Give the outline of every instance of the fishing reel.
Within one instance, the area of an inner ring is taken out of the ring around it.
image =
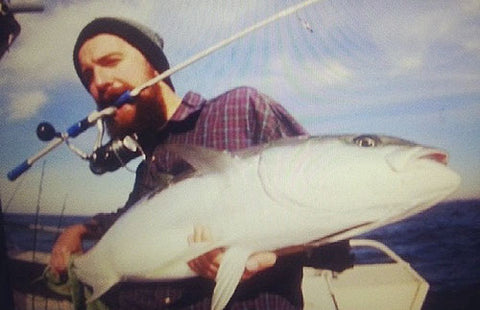
[[[128,162],[142,155],[143,154],[135,138],[131,136],[126,136],[125,138],[112,140],[106,144],[94,150],[90,156],[89,155],[90,169],[94,174],[100,175],[106,172],[113,172],[121,167],[125,167]]]
[[[121,167],[125,167],[125,164],[132,159],[144,154],[144,153],[137,141],[137,137],[133,135],[120,140],[113,140],[104,145],[101,145],[101,138],[103,135],[103,123],[102,118],[113,115],[116,109],[125,103],[133,100],[140,92],[201,59],[243,37],[267,25],[306,7],[320,1],[321,0],[305,0],[305,1],[287,8],[245,29],[191,57],[191,58],[165,71],[144,83],[131,90],[124,92],[111,106],[99,111],[94,111],[87,116],[68,128],[65,133],[58,133],[49,123],[41,123],[37,130],[37,134],[41,140],[46,141],[52,140],[44,149],[27,159],[8,172],[7,176],[10,181],[14,181],[25,172],[39,159],[60,145],[65,142],[71,150],[82,158],[89,161],[92,172],[96,174],[102,174],[108,171],[114,171]],[[101,128],[98,139],[92,154],[88,155],[77,149],[69,142],[68,138],[74,138],[95,124]],[[307,30],[312,31],[308,23],[296,15]]]
[[[102,142],[104,133],[104,126],[102,120],[97,120],[97,128],[99,131],[93,150],[91,154],[87,154],[70,143],[68,139],[64,140],[70,150],[83,159],[89,161],[90,170],[95,174],[100,175],[106,172],[112,172],[122,167],[125,167],[128,162],[144,154],[138,142],[138,138],[136,134],[122,138],[124,139],[113,139],[102,146]],[[50,141],[56,138],[62,138],[62,133],[56,131],[52,124],[46,122],[42,122],[37,127],[36,133],[38,138],[43,141]]]

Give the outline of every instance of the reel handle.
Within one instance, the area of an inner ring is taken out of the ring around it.
[[[35,161],[45,154],[50,150],[54,148],[55,146],[63,141],[61,133],[57,132],[52,124],[48,122],[42,122],[37,126],[36,133],[38,138],[43,141],[51,141],[57,136],[58,140],[52,143],[47,147],[48,151],[43,151],[38,154],[37,155],[26,160],[7,173],[7,176],[10,181],[14,181],[16,179],[31,167]]]
[[[26,171],[39,159],[51,151],[69,138],[73,138],[84,132],[94,124],[101,118],[112,115],[116,112],[116,107],[119,107],[125,103],[131,101],[134,97],[130,91],[126,91],[117,99],[113,106],[104,109],[100,111],[95,111],[83,119],[69,127],[65,133],[57,132],[51,124],[47,122],[40,123],[37,128],[37,135],[40,140],[45,141],[49,141],[53,140],[48,146],[33,156],[29,158],[7,173],[7,176],[10,181],[13,181]]]

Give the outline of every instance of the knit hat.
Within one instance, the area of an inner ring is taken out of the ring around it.
[[[161,73],[169,69],[170,67],[167,59],[163,52],[163,39],[156,33],[145,26],[133,21],[124,19],[109,17],[97,18],[85,26],[78,36],[73,53],[73,59],[76,72],[85,87],[89,89],[82,77],[78,54],[81,47],[87,40],[99,34],[103,33],[112,34],[120,37],[139,50],[156,70]],[[163,80],[168,85],[175,90],[169,76]]]

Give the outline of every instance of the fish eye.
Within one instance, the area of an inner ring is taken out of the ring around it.
[[[380,142],[379,138],[375,136],[365,135],[361,135],[363,136],[359,136],[353,139],[353,142],[357,145],[361,147],[373,147],[377,146]]]

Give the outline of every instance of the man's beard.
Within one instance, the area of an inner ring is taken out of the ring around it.
[[[114,139],[121,139],[128,135],[135,133],[141,136],[146,133],[153,134],[162,128],[166,122],[166,113],[162,108],[164,104],[160,105],[155,101],[139,101],[134,103],[136,108],[135,118],[132,126],[128,127],[123,127],[116,124],[113,118],[107,118],[105,122],[108,134]]]

